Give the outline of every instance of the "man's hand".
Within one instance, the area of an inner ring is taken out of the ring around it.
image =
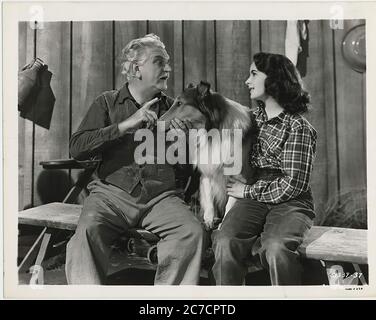
[[[235,198],[244,198],[245,181],[246,181],[243,177],[239,176],[235,177],[229,177],[229,179],[227,185],[227,194]]]
[[[118,124],[119,130],[122,135],[129,130],[136,129],[140,128],[143,124],[146,124],[146,128],[153,129],[154,125],[158,118],[156,113],[149,108],[158,101],[158,97],[144,103],[142,107],[135,113],[130,117],[122,122]]]

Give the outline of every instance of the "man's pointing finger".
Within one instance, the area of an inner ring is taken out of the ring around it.
[[[159,100],[159,98],[155,98],[151,100],[146,102],[142,107],[142,109],[148,109]]]

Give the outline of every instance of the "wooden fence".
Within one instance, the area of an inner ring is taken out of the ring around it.
[[[253,54],[259,51],[284,53],[286,21],[101,21],[79,22],[44,22],[44,29],[32,29],[27,21],[19,23],[19,67],[24,65],[36,56],[44,60],[53,73],[52,86],[56,100],[50,131],[19,117],[19,209],[61,199],[77,173],[73,172],[49,172],[42,170],[39,161],[69,157],[68,144],[69,137],[77,128],[93,99],[103,91],[120,87],[125,80],[120,72],[121,50],[128,41],[151,32],[157,34],[165,44],[171,57],[173,70],[169,82],[168,94],[175,97],[186,84],[204,79],[210,82],[217,91],[243,104],[249,104],[249,94],[244,82],[247,78]],[[312,111],[307,117],[318,131],[318,146],[312,182],[317,209],[321,212],[328,200],[343,191],[366,188],[366,127],[365,74],[354,72],[342,58],[341,45],[343,37],[350,28],[364,21],[354,20],[345,21],[343,30],[331,30],[329,21],[315,20],[309,22],[309,56],[307,66],[307,74],[303,79],[312,97],[313,105]]]

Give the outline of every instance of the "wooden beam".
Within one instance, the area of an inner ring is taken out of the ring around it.
[[[40,161],[68,158],[69,154],[68,146],[69,140],[70,106],[69,108],[70,85],[69,81],[70,77],[70,22],[44,22],[43,29],[37,29],[37,40],[36,55],[40,58],[48,65],[48,69],[52,72],[51,85],[52,90],[56,99],[49,129],[43,128],[37,125],[35,127],[34,171],[34,206],[55,201],[62,201],[69,190],[70,186],[69,174],[68,170],[49,171],[44,170],[40,164]]]
[[[43,237],[42,241],[36,260],[35,265],[32,266],[32,276],[30,280],[30,284],[37,284],[41,285],[44,284],[44,271],[42,267],[42,263],[46,253],[51,235],[51,234],[46,232]]]

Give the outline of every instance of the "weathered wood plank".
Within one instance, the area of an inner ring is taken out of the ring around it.
[[[298,251],[305,257],[311,259],[317,259],[329,261],[336,261],[349,262],[363,264],[367,264],[367,230],[330,227],[320,227],[314,226],[309,231]],[[51,203],[46,205],[26,210],[19,212],[19,223],[24,224],[69,230],[75,230],[83,206],[71,204]],[[134,230],[129,234],[136,237],[142,236],[152,241],[156,241],[156,237],[148,231],[139,229],[141,230]]]
[[[329,261],[334,261],[349,262],[361,264],[367,264],[368,259],[367,254],[367,230],[357,229],[352,229],[329,227],[312,227],[309,233],[308,233],[298,251],[305,257],[311,259],[317,259]]]
[[[18,124],[18,147],[19,152],[18,157],[19,179],[19,209],[24,209],[33,205],[33,160],[33,123],[30,121],[23,118],[19,117]],[[19,69],[31,61],[34,57],[34,31],[30,26],[28,22],[19,22]]]
[[[250,21],[250,56],[250,63],[254,62],[253,61],[253,56],[257,53],[261,51],[261,36],[260,38],[261,30],[261,21],[257,20],[254,20]],[[251,100],[249,96],[249,105],[253,108],[257,107],[257,103],[256,102]],[[249,76],[249,70],[248,72],[247,79]]]
[[[261,28],[260,30],[261,24],[262,23],[258,20],[251,20],[250,23],[251,33],[251,37],[250,41],[251,45],[251,56],[253,57],[254,54],[260,52],[261,50],[261,41],[260,36]]]
[[[251,40],[251,33],[249,21],[217,21],[217,28],[216,33],[217,37],[216,41],[217,45],[216,51],[217,59],[217,90],[222,94],[244,105],[249,105],[249,93],[247,88],[245,82],[249,75],[249,68],[252,61]]]
[[[66,230],[75,230],[77,226],[79,217],[81,213],[82,207],[81,205],[70,204],[54,203],[50,203],[45,205],[25,210],[19,213],[18,220],[20,224],[32,225],[37,226],[44,226],[50,228],[54,228]]]
[[[363,75],[351,69],[346,63],[342,55],[341,48],[343,37],[352,27],[362,23],[358,20],[345,20],[343,30],[337,28],[334,32],[335,48],[335,56],[336,78],[337,76],[336,86],[338,133],[339,174],[340,184],[340,192],[359,189],[366,187],[366,153],[364,139],[364,132],[366,125],[364,122],[364,101],[363,96],[364,90],[363,85]]]
[[[317,35],[322,37],[322,48],[317,48],[317,51],[311,51],[309,59],[320,50],[322,53],[323,65],[322,92],[317,91],[316,95],[323,95],[324,99],[324,113],[323,118],[325,122],[325,131],[322,132],[318,131],[319,140],[322,140],[322,143],[326,144],[326,153],[327,168],[325,178],[326,176],[328,196],[322,199],[316,198],[319,211],[321,208],[321,202],[332,199],[338,195],[338,163],[337,154],[338,150],[337,139],[337,108],[335,94],[335,60],[333,54],[333,32],[330,26],[329,21],[325,20],[320,21],[322,35]],[[318,221],[328,213],[318,211]],[[317,173],[313,179],[321,179]],[[320,159],[320,151],[317,151],[318,159]],[[311,30],[311,37],[316,36]],[[313,111],[317,107],[313,104]],[[313,184],[315,184],[317,180],[313,180]],[[322,217],[319,216],[321,213]]]
[[[93,21],[89,22],[73,22],[72,31],[72,115],[72,134],[76,131],[83,118],[96,97],[105,91],[113,89],[115,87],[113,73],[114,66],[113,47],[113,23],[110,21]],[[71,173],[72,180],[76,181],[80,170],[73,170]],[[81,202],[82,198],[77,201]]]
[[[24,139],[25,135],[25,128],[24,119],[18,116],[18,204],[19,210],[22,210],[24,206],[24,192],[25,174],[24,170],[25,148],[25,143]],[[19,22],[18,27],[18,53],[19,51],[18,60],[18,67],[19,71],[26,63],[27,41],[27,22]]]
[[[363,128],[363,147],[365,154],[364,153],[365,161],[364,159],[366,165],[367,163],[367,121],[366,117],[367,113],[367,96],[366,92],[367,84],[367,79],[366,72],[364,72],[362,76],[362,105],[363,123],[364,127]],[[365,180],[365,186],[367,186],[367,173],[366,171]]]
[[[265,52],[269,52],[273,53],[284,54],[285,52],[285,43],[286,25],[286,21],[280,21],[262,20],[261,23],[261,50]]]
[[[93,100],[103,92],[107,90],[111,90],[114,86],[113,81],[113,33],[112,22],[108,21],[92,21],[90,22],[73,22],[73,36],[72,43],[73,49],[72,72],[72,132],[76,131]]]
[[[215,91],[215,36],[214,21],[184,21],[184,68],[184,88],[190,83],[196,84],[203,80],[209,82]]]
[[[18,24],[18,67],[19,71],[26,63],[27,57],[27,49],[28,45],[27,40],[27,30],[29,25],[27,22],[21,21]]]
[[[165,45],[167,51],[170,56],[172,71],[168,82],[168,86],[167,95],[174,97],[182,91],[183,87],[183,66],[182,33],[182,21],[149,21],[149,28],[148,32],[153,33],[159,36],[161,40]]]
[[[315,20],[309,22],[309,56],[307,60],[307,74],[303,80],[307,90],[311,96],[312,109],[305,115],[315,128],[318,134],[316,156],[311,180],[317,217],[317,221],[321,221],[324,215],[324,209],[329,197],[336,195],[337,191],[336,176],[337,169],[336,144],[335,110],[334,95],[334,72],[331,41],[332,39],[332,33],[328,24],[319,20]]]
[[[69,157],[68,147],[70,114],[69,101],[70,88],[69,84],[70,72],[70,22],[44,22],[44,29],[37,29],[37,57],[41,58],[48,66],[49,70],[52,72],[51,87],[56,99],[52,116],[49,130],[36,125],[35,128],[34,173],[35,177],[34,186],[34,205],[38,205],[54,201],[61,201],[69,190],[69,174],[67,170],[63,171],[46,171],[41,167],[40,162],[52,159]]]
[[[133,39],[141,37],[145,35],[146,33],[147,26],[145,21],[116,21],[114,30],[115,60],[115,88],[121,88],[126,81],[126,77],[121,74],[122,55],[122,50],[128,42]]]

